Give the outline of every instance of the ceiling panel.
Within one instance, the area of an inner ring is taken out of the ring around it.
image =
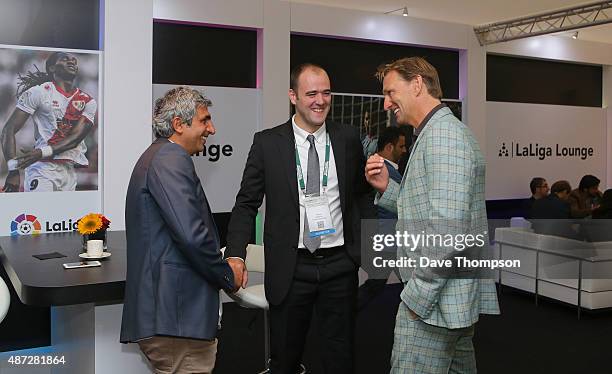
[[[481,0],[389,0],[304,0],[294,0],[290,2],[306,3],[383,13],[406,6],[410,16],[420,18],[438,20],[473,25],[482,25],[570,7],[594,2],[592,1],[560,0],[491,0],[487,1]],[[612,24],[609,24],[582,29],[579,34],[579,39],[588,40],[608,43],[612,44]],[[401,15],[401,10],[393,14]]]

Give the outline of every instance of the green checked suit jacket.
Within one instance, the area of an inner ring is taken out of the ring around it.
[[[450,109],[443,107],[434,114],[416,140],[401,185],[390,179],[387,189],[378,201],[379,206],[398,213],[398,231],[406,230],[410,233],[422,232],[448,234],[485,234],[485,244],[482,250],[489,251],[487,231],[487,219],[485,203],[485,160],[471,131],[453,115]],[[438,274],[427,268],[417,268],[401,267],[400,272],[405,285],[401,295],[402,301],[426,323],[447,328],[460,328],[470,326],[478,320],[479,314],[500,314],[495,285],[492,279],[479,279]],[[419,246],[413,251],[403,246],[398,247],[398,257],[415,258],[418,265],[420,256],[436,259],[450,258],[458,253],[451,248],[431,245]]]

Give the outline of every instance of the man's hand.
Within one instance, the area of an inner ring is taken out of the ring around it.
[[[410,309],[408,309],[410,317],[410,319],[415,320],[421,319],[420,318],[420,317]]]
[[[19,192],[20,180],[20,174],[19,170],[11,170],[13,171],[9,171],[8,175],[7,175],[3,189],[3,192]]]
[[[365,170],[365,176],[368,183],[375,189],[382,194],[386,189],[388,185],[389,181],[389,174],[387,169],[384,163],[384,159],[377,154],[373,154],[373,155],[369,157],[366,163]]]
[[[245,265],[244,261],[240,259],[236,258],[228,258],[227,261],[231,268],[234,274],[234,287],[233,292],[235,292],[241,287],[245,288],[247,284],[248,280],[248,272]]]
[[[17,167],[20,169],[23,169],[36,162],[42,159],[42,153],[41,149],[35,148],[35,149],[19,157],[15,158],[15,159],[18,163]]]

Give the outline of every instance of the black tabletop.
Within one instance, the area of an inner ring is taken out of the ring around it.
[[[126,240],[124,231],[107,232],[108,250],[112,255],[100,261],[103,266],[77,269],[64,269],[63,263],[80,262],[78,254],[82,252],[82,241],[79,233],[57,233],[26,236],[0,237],[0,261],[8,275],[14,288],[23,304],[39,306],[59,306],[94,302],[98,303],[119,302],[123,300],[126,271]],[[57,251],[67,257],[40,260],[32,256]]]

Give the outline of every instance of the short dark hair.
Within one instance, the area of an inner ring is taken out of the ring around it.
[[[546,181],[544,178],[540,177],[534,177],[531,181],[529,186],[530,186],[531,193],[534,194],[536,190],[537,187],[541,187],[542,184]]]
[[[600,184],[600,180],[596,177],[592,175],[584,175],[581,179],[579,185],[579,190],[583,191],[581,190],[587,189],[592,187],[596,187]]]
[[[568,193],[571,192],[571,186],[568,181],[562,180],[560,181],[556,181],[551,187],[551,193],[559,193],[565,191]]]
[[[603,193],[601,201],[602,206],[605,203],[609,205],[612,205],[612,189],[608,189]]]
[[[400,136],[405,136],[403,132],[397,127],[385,127],[380,133],[378,138],[377,147],[378,152],[382,151],[387,144],[391,144],[396,145],[399,140]]]
[[[49,72],[50,67],[54,66],[62,55],[68,55],[68,53],[64,52],[54,52],[49,56],[45,62],[45,70],[48,74]]]
[[[325,71],[321,66],[310,62],[305,62],[307,63],[302,63],[296,66],[291,70],[290,75],[290,89],[297,91],[298,85],[298,81],[300,76],[305,70],[310,69]]]

